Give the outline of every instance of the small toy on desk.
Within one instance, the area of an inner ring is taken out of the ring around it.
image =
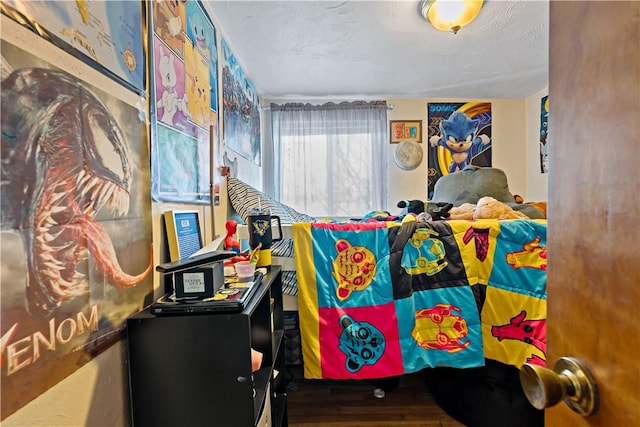
[[[235,239],[235,235],[237,231],[237,222],[233,220],[228,220],[225,225],[227,232],[227,234],[224,240],[224,249],[230,251],[236,252],[236,254],[241,255],[240,245],[239,241]]]
[[[223,242],[225,250],[235,252],[237,255],[233,257],[228,260],[224,263],[225,268],[233,268],[233,264],[240,261],[250,261],[250,256],[242,253],[240,249],[240,244],[238,240],[234,237],[236,233],[237,229],[237,222],[233,220],[228,220],[225,225],[227,232],[227,234]]]

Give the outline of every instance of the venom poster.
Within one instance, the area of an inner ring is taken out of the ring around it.
[[[85,364],[102,351],[120,339],[126,318],[141,309],[153,295],[150,179],[147,126],[141,109],[117,97],[117,91],[105,91],[100,79],[89,82],[71,73],[68,63],[58,66],[21,48],[25,43],[32,52],[36,43],[48,43],[42,40],[31,43],[8,42],[4,32],[1,47],[2,64],[1,119],[1,172],[0,205],[1,306],[2,420]],[[47,45],[42,51],[56,49]]]

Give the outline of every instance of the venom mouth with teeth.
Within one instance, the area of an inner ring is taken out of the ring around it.
[[[63,302],[89,293],[89,277],[92,271],[101,274],[110,285],[120,288],[135,286],[148,276],[152,268],[152,257],[142,274],[130,275],[121,269],[111,237],[95,218],[97,212],[110,212],[113,217],[124,217],[129,211],[131,184],[131,167],[127,147],[121,130],[108,109],[93,93],[65,72],[48,69],[29,68],[13,71],[2,83],[1,121],[2,125],[2,179],[1,183],[2,205],[0,220],[3,230],[14,229],[22,235],[27,258],[27,281],[26,304],[30,313],[48,317]]]

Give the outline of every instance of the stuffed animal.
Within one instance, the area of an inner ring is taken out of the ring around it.
[[[417,215],[425,212],[425,203],[420,200],[403,200],[397,203],[397,207],[403,209],[403,214],[412,213]]]
[[[471,220],[474,216],[474,212],[476,208],[476,205],[471,203],[464,203],[459,206],[454,207],[450,209],[449,214],[450,214],[449,219],[454,220]]]
[[[427,212],[430,216],[432,220],[442,220],[450,218],[450,211],[453,207],[453,204],[449,203],[440,202],[436,203],[428,202],[427,205]]]
[[[473,219],[484,219],[488,218],[495,219],[531,219],[527,216],[519,211],[516,211],[506,204],[495,199],[492,197],[486,196],[479,199],[477,204],[473,212]]]

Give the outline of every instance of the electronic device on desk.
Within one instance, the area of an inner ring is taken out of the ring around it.
[[[201,233],[199,212],[195,210],[170,210],[163,213],[168,248],[171,261],[178,261],[188,257],[200,250],[202,248],[203,240]]]
[[[170,315],[204,314],[241,312],[247,305],[260,286],[263,276],[263,272],[256,272],[253,281],[249,282],[236,283],[226,287],[222,287],[217,290],[213,296],[205,298],[181,298],[174,294],[167,294],[151,305],[151,313],[157,316]]]
[[[187,298],[200,299],[212,297],[218,289],[222,287],[224,283],[224,274],[223,261],[235,255],[233,251],[224,251],[212,250],[202,253],[193,255],[183,259],[158,265],[155,270],[163,274],[164,288],[166,294],[175,293],[178,298]]]

